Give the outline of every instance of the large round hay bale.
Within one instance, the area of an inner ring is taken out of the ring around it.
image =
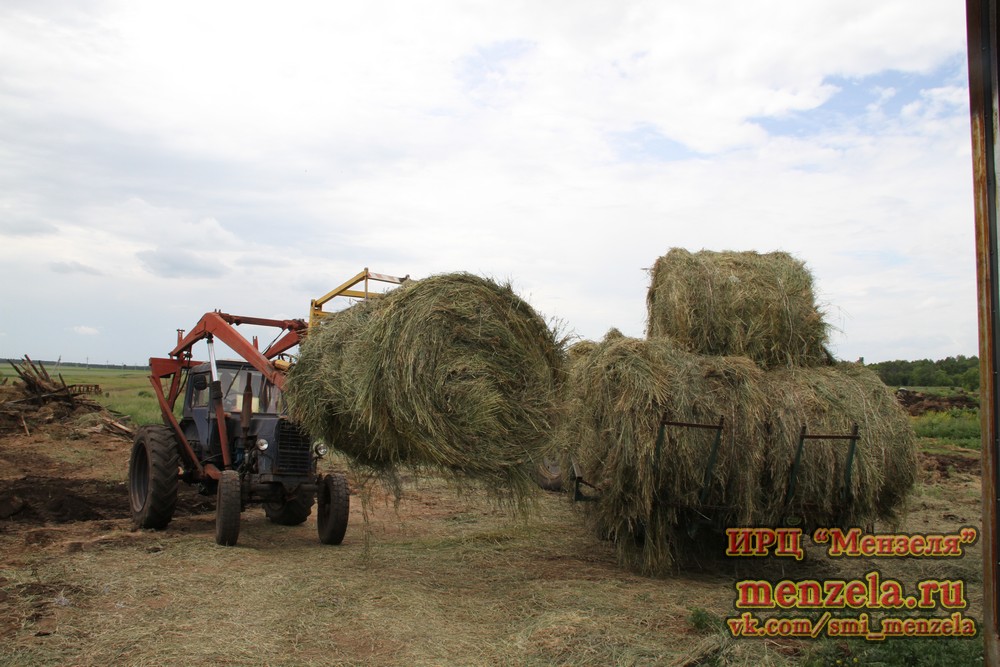
[[[786,253],[688,251],[676,247],[655,262],[647,295],[648,337],[670,336],[690,351],[705,355],[748,356],[765,369],[789,366],[813,366],[828,363],[829,356],[825,348],[829,328],[816,304],[811,275],[803,263]]]
[[[762,371],[751,360],[740,357],[709,357],[691,354],[668,338],[642,340],[610,335],[590,353],[574,362],[571,370],[569,416],[559,435],[571,457],[577,462],[584,479],[594,486],[599,500],[584,507],[598,534],[614,540],[621,560],[650,573],[667,571],[684,547],[688,530],[704,517],[732,525],[746,525],[753,518],[760,493],[758,486],[763,459],[760,410],[764,403],[759,388]],[[658,438],[661,420],[716,425],[724,417],[722,436],[710,482],[705,486],[706,471],[716,431],[672,425],[664,427],[662,442]]]
[[[563,351],[553,332],[533,309],[507,286],[463,272],[409,282],[379,298],[359,303],[326,318],[304,341],[299,359],[288,375],[286,391],[290,415],[316,437],[348,455],[355,463],[382,471],[400,466],[432,466],[522,496],[532,491],[531,470],[540,458],[560,409],[557,393],[563,377]]]
[[[806,524],[821,526],[838,525],[863,526],[877,519],[893,519],[916,478],[917,466],[915,438],[908,417],[891,392],[875,373],[860,364],[840,363],[832,367],[782,369],[766,373],[767,418],[771,432],[767,457],[765,486],[771,490],[772,507],[760,517],[771,523],[781,522],[792,516],[800,517]],[[794,491],[786,507],[790,476],[803,425],[813,435],[848,435],[856,423],[859,433],[849,484],[853,502],[846,510],[838,506],[844,484],[849,440],[805,439]]]

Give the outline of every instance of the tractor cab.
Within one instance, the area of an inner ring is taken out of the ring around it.
[[[233,467],[251,476],[258,484],[280,484],[290,494],[299,485],[308,481],[315,472],[315,459],[311,439],[286,417],[281,390],[247,362],[219,360],[217,367],[225,422],[226,442]],[[204,363],[190,369],[180,423],[181,429],[202,463],[220,466],[224,460],[221,441],[216,423],[218,413],[214,410],[211,398],[212,382],[210,364]]]
[[[326,445],[314,442],[287,417],[282,392],[290,363],[281,357],[301,342],[309,327],[304,320],[249,317],[216,311],[205,313],[188,334],[178,328],[176,344],[166,357],[150,357],[150,379],[164,422],[142,426],[135,436],[129,462],[129,494],[133,523],[137,528],[164,529],[172,520],[177,501],[178,482],[197,484],[201,493],[216,493],[216,543],[233,546],[239,537],[240,513],[249,503],[261,503],[270,521],[284,525],[299,525],[307,520],[315,503],[318,538],[324,544],[341,544],[349,517],[349,489],[346,476],[339,472],[319,474],[316,461],[327,453]],[[370,280],[400,285],[408,279],[372,273],[367,268],[337,288],[310,304],[310,321],[314,327],[327,314],[322,307],[336,297],[365,299],[379,295],[369,290]],[[241,325],[271,327],[282,332],[262,351],[256,336],[249,340],[236,330]],[[236,361],[216,360],[214,343],[217,338],[240,358]],[[209,363],[194,360],[191,348],[201,340],[208,344]]]

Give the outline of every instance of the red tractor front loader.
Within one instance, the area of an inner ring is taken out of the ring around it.
[[[349,513],[349,491],[346,477],[340,473],[318,474],[316,462],[328,452],[325,444],[315,442],[287,417],[282,394],[290,362],[279,357],[301,342],[310,327],[302,320],[278,320],[232,315],[216,311],[205,314],[187,335],[179,329],[177,344],[166,358],[150,358],[151,382],[163,416],[163,425],[141,426],[133,443],[129,465],[128,484],[133,523],[139,528],[165,529],[174,515],[180,481],[197,485],[200,493],[216,496],[216,543],[233,546],[239,537],[241,512],[249,503],[262,502],[267,517],[277,524],[296,525],[305,522],[316,502],[319,540],[325,544],[339,544],[344,539]],[[350,281],[313,303],[310,318],[315,327],[323,315],[322,305],[337,295],[364,299],[378,294],[367,291],[369,279],[399,284],[406,279],[370,273],[366,269]],[[237,331],[239,324],[278,328],[277,339],[263,351]],[[241,358],[235,361],[215,359],[215,341],[223,343]],[[193,346],[203,340],[208,344],[208,361],[195,361],[192,354]],[[178,418],[175,412],[176,401],[183,396]],[[364,280],[364,291],[351,289]]]

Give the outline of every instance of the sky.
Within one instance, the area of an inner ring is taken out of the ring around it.
[[[178,328],[189,329],[211,309],[256,317],[305,318],[311,300],[363,269],[413,278],[461,270],[507,282],[545,317],[570,335],[597,340],[612,326],[631,336],[644,336],[649,269],[668,249],[786,251],[806,263],[831,330],[830,349],[838,359],[874,361],[977,355],[975,252],[964,3],[934,0],[572,1],[199,2],[3,0],[0,14],[0,357],[142,365],[172,349]]]

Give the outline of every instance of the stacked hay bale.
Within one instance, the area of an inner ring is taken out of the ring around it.
[[[816,304],[811,275],[802,262],[783,252],[691,252],[676,247],[655,262],[647,297],[647,337],[669,336],[691,351],[705,355],[748,356],[765,369],[794,366],[814,366],[827,363],[830,357],[825,348],[828,328]]]
[[[667,570],[698,543],[687,540],[693,526],[707,519],[726,526],[774,526],[793,516],[811,526],[842,522],[857,526],[892,516],[915,479],[916,464],[913,435],[905,415],[877,376],[860,365],[834,363],[825,349],[827,327],[815,303],[811,277],[802,263],[785,253],[691,253],[677,248],[656,262],[648,298],[649,322],[646,341],[612,334],[570,366],[568,420],[557,436],[561,446],[578,464],[583,477],[599,488],[599,500],[587,508],[598,534],[614,538],[621,559],[651,574]],[[806,440],[794,492],[786,503],[790,474],[803,425],[813,434],[847,434],[856,422],[860,432],[851,480],[852,503],[845,515],[839,501],[848,441]],[[714,431],[668,425],[658,444],[660,419],[712,425],[724,417],[723,436],[709,486],[704,485]]]
[[[533,493],[531,471],[540,459],[561,406],[557,396],[564,376],[562,347],[540,316],[506,285],[460,272],[410,282],[377,299],[361,302],[326,318],[318,328],[310,331],[285,385],[290,415],[314,436],[348,455],[353,462],[391,478],[399,466],[432,468],[479,481],[492,488],[511,493],[517,502]]]

